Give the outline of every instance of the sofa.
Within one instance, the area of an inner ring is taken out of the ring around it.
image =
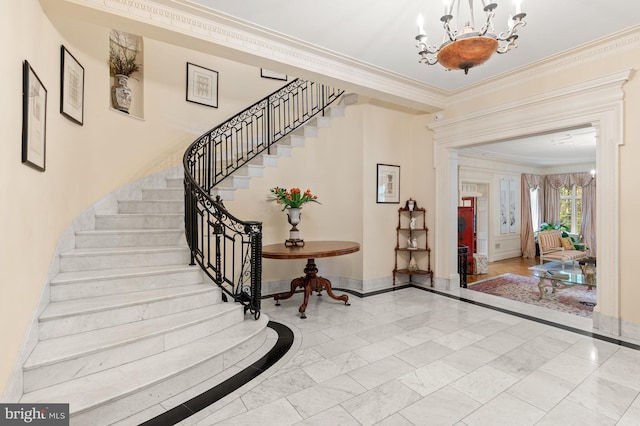
[[[540,264],[546,261],[560,261],[564,270],[565,264],[567,261],[576,262],[587,257],[587,252],[582,250],[577,250],[573,245],[571,238],[562,236],[562,231],[558,230],[547,230],[539,232],[537,236],[538,240]]]

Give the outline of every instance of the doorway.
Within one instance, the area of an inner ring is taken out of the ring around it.
[[[558,131],[562,128],[595,127],[597,136],[596,162],[599,179],[597,190],[598,206],[597,210],[598,276],[603,285],[598,286],[598,304],[594,310],[593,327],[615,335],[620,335],[619,288],[619,248],[616,242],[619,231],[617,219],[619,212],[619,174],[618,151],[623,142],[622,119],[623,95],[622,86],[629,78],[630,70],[588,81],[502,105],[431,123],[429,127],[434,131],[436,207],[437,211],[436,217],[434,253],[435,257],[435,287],[449,290],[456,286],[459,280],[457,269],[456,224],[458,197],[458,150],[494,141],[499,134],[502,140],[515,139],[527,135]]]

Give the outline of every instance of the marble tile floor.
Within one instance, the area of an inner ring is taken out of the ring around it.
[[[303,298],[298,294],[276,306],[271,298],[262,301],[263,314],[294,331],[294,340],[290,350],[269,369],[211,405],[180,421],[178,425],[470,425],[640,425],[640,342],[623,342],[607,336],[592,337],[591,320],[462,289],[442,293],[413,287],[362,298],[350,295],[350,307],[324,296],[313,295],[307,309],[307,319],[300,319],[297,310]],[[122,424],[138,424],[208,390],[206,382],[130,419]],[[247,366],[265,354],[278,340],[276,332],[271,329],[263,350],[242,363]]]

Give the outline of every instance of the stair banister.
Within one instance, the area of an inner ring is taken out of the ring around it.
[[[344,91],[319,84],[297,79],[252,105],[201,136],[188,147],[183,157],[185,198],[185,234],[191,253],[191,264],[198,263],[203,270],[223,291],[224,301],[229,296],[240,303],[258,319],[260,315],[262,261],[262,222],[240,220],[225,209],[222,198],[211,196],[215,187],[258,156],[265,153],[270,154],[272,146],[319,114],[324,114],[326,108],[340,97]]]

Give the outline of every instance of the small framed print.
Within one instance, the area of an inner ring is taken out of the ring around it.
[[[195,103],[215,108],[218,108],[218,72],[191,63],[187,63],[187,87],[186,100]]]
[[[261,77],[266,78],[278,80],[287,81],[288,78],[286,74],[279,73],[277,72],[264,69],[261,68]]]
[[[46,143],[46,123],[47,91],[44,86],[27,60],[23,62],[23,114],[22,137],[22,162],[27,165],[43,172],[45,171]]]
[[[400,166],[381,164],[377,164],[377,171],[376,200],[377,203],[392,203],[399,204],[400,200]]]
[[[83,126],[84,87],[84,68],[65,47],[61,44],[61,84],[60,113],[72,121]]]

